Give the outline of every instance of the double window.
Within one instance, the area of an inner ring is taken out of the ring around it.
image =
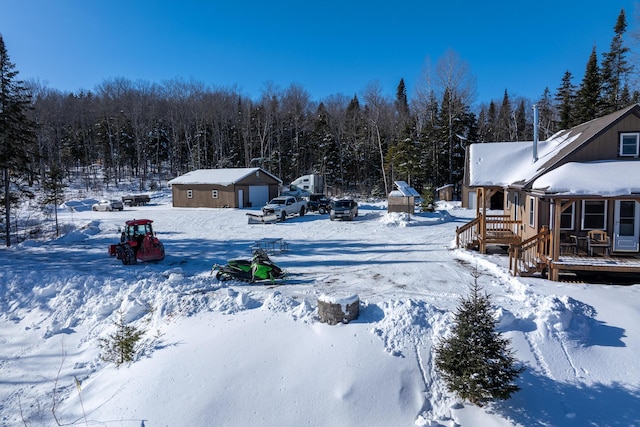
[[[620,133],[620,142],[619,155],[626,157],[639,157],[640,149],[640,133]]]
[[[601,230],[606,229],[607,213],[607,201],[583,201],[582,210],[582,229],[587,230],[595,230],[593,229]]]

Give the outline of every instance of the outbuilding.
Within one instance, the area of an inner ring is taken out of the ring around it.
[[[411,214],[415,212],[415,208],[416,198],[420,197],[419,193],[414,188],[409,186],[405,181],[395,181],[394,183],[398,189],[390,192],[388,196],[388,212],[402,212]]]
[[[445,185],[440,187],[436,189],[437,196],[439,200],[444,201],[452,201],[453,199],[454,185],[452,184],[447,184]]]
[[[276,197],[279,192],[279,186],[283,183],[280,179],[263,169],[257,168],[250,168],[198,169],[177,177],[167,183],[172,190],[173,207],[242,208],[263,206],[272,198]]]

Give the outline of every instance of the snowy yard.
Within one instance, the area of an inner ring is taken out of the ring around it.
[[[54,414],[62,425],[141,426],[502,426],[640,426],[640,338],[640,286],[552,282],[541,279],[510,277],[505,255],[484,255],[452,248],[456,229],[475,214],[454,204],[441,204],[436,212],[415,214],[409,219],[398,214],[387,214],[383,203],[361,203],[358,217],[352,222],[329,221],[328,215],[310,214],[278,224],[248,225],[246,210],[173,208],[167,193],[155,193],[149,206],[125,208],[123,212],[93,212],[78,202],[60,213],[61,222],[73,225],[74,230],[52,241],[30,241],[0,250],[0,416],[1,426],[55,426]],[[517,383],[523,389],[510,400],[479,408],[459,402],[446,391],[434,368],[432,345],[446,333],[461,295],[467,295],[476,268],[480,272],[479,283],[491,296],[501,329],[511,340],[518,359],[528,368]],[[210,273],[213,265],[234,258],[249,258],[254,241],[265,238],[283,238],[291,249],[271,259],[289,272],[289,279],[280,285],[217,281]],[[149,218],[167,251],[163,262],[125,266],[107,254],[108,245],[119,241],[119,227],[130,219]],[[135,363],[118,367],[100,360],[99,338],[109,333],[120,310],[131,324],[146,330],[144,350]],[[357,294],[360,299],[360,316],[355,322],[332,326],[318,322],[317,300],[320,295],[345,296]]]

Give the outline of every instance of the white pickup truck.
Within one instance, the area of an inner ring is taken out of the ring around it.
[[[292,196],[280,196],[273,199],[266,205],[262,209],[263,215],[268,216],[275,215],[276,218],[281,221],[285,221],[287,217],[297,214],[301,216],[305,215],[308,209],[307,202],[306,200]]]

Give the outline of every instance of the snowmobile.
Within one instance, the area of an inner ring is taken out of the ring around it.
[[[273,282],[277,279],[282,279],[287,273],[270,260],[265,250],[261,249],[256,249],[251,260],[243,259],[233,259],[228,261],[227,265],[221,266],[217,264],[213,266],[212,271],[216,271],[216,279],[223,281],[234,279],[243,281],[254,282],[257,280],[269,280]]]

